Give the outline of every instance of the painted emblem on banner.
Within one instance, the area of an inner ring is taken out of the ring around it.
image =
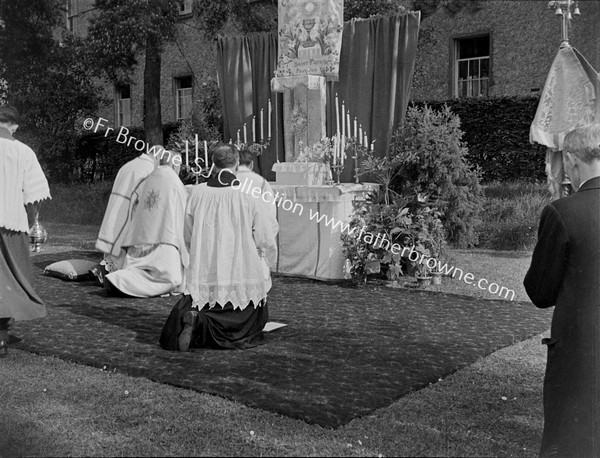
[[[324,76],[328,79],[338,80],[338,76],[343,24],[343,0],[279,0],[279,52],[276,76],[315,75]]]

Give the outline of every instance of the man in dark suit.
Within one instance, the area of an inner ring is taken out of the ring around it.
[[[565,138],[563,150],[566,171],[576,193],[548,204],[542,212],[537,243],[524,283],[527,292],[533,303],[540,308],[555,306],[551,329],[551,337],[542,341],[549,347],[544,387],[544,432],[539,456],[600,457],[600,124],[593,124],[572,131]]]

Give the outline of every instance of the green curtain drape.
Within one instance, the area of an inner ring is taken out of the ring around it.
[[[402,122],[407,107],[417,47],[420,13],[407,13],[364,20],[352,20],[344,24],[340,61],[339,81],[327,83],[327,134],[332,135],[335,130],[335,95],[357,121],[369,136],[369,141],[374,140],[377,153],[382,156],[388,151],[393,130]],[[275,179],[271,169],[273,163],[284,158],[282,94],[270,93],[270,81],[274,74],[277,60],[277,36],[274,32],[240,37],[218,37],[217,65],[223,105],[226,138],[233,138],[247,117],[260,112],[260,107],[266,109],[270,95],[273,102],[273,140],[270,146],[259,159],[259,172],[269,180]],[[341,179],[346,182],[353,181],[354,165],[349,159]]]

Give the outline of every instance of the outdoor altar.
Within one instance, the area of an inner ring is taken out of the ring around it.
[[[301,3],[279,2],[278,33],[261,34],[245,37],[219,37],[217,41],[217,59],[223,109],[225,138],[244,147],[256,147],[260,153],[253,170],[268,179],[284,200],[277,208],[279,255],[275,273],[325,279],[344,279],[345,257],[341,240],[341,227],[350,221],[356,202],[364,201],[379,185],[361,182],[357,171],[363,152],[386,154],[393,129],[404,118],[416,50],[419,21],[418,13],[400,14],[360,21],[343,22],[343,2],[339,0],[313,0]],[[390,40],[381,40],[380,33],[394,38],[390,47]],[[321,143],[322,150],[309,152]]]

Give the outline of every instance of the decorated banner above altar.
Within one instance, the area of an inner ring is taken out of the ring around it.
[[[338,76],[343,24],[343,0],[279,0],[278,14],[279,34],[279,50],[276,76],[280,77],[302,75],[315,75],[324,76],[329,80],[337,80]]]

